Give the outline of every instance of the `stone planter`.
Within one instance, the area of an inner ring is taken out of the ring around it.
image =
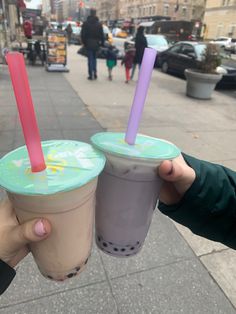
[[[209,74],[200,72],[193,69],[185,69],[184,73],[187,81],[186,90],[186,94],[187,96],[199,99],[210,99],[213,91],[217,83],[221,80],[222,76],[222,74]]]

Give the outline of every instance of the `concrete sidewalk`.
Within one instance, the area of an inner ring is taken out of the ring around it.
[[[156,211],[144,248],[137,256],[125,259],[113,258],[104,254],[94,247],[86,270],[80,276],[63,283],[52,283],[41,276],[31,256],[27,257],[20,265],[16,278],[8,290],[0,299],[0,313],[97,313],[208,313],[235,313],[236,299],[235,252],[218,244],[196,237],[178,225],[179,232],[171,221]],[[86,78],[86,59],[76,54],[77,47],[71,46],[69,50],[69,67],[71,71],[67,74],[55,73],[47,73],[42,67],[32,67],[28,68],[33,97],[41,133],[43,139],[74,139],[88,141],[91,135],[104,129],[124,131],[134,90],[134,84],[125,85],[123,69],[116,67],[116,80],[112,82],[107,81],[104,62],[100,61],[99,81],[89,83]],[[209,160],[217,160],[231,167],[236,166],[234,143],[236,128],[236,110],[232,99],[215,92],[213,100],[201,103],[186,98],[184,94],[184,81],[154,72],[153,79],[141,125],[141,131],[146,134],[165,138],[174,142],[185,151]],[[0,77],[0,151],[1,155],[24,143],[19,122],[11,85],[6,66],[1,66]]]

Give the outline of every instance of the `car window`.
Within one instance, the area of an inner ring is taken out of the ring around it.
[[[80,34],[81,31],[81,27],[76,26],[72,26],[73,33]]]
[[[168,42],[164,37],[158,36],[146,36],[147,40],[149,46],[155,45],[160,46],[168,46]]]
[[[216,41],[226,41],[228,39],[226,38],[217,38]]]
[[[185,44],[183,45],[182,46],[181,53],[185,55],[188,55],[190,53],[196,54],[195,53],[193,46]]]
[[[204,53],[206,48],[206,44],[196,44],[198,45],[194,45],[195,53],[196,55],[198,60],[202,60],[203,56]]]
[[[170,48],[169,47],[169,52],[175,53],[179,53],[181,48],[181,45],[177,44],[178,45],[175,45]]]

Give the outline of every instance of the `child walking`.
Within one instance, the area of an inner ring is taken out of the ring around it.
[[[129,44],[125,53],[125,55],[121,63],[121,65],[125,64],[125,69],[126,79],[125,83],[129,83],[130,79],[131,79],[130,74],[130,70],[132,69],[134,61],[135,53],[135,49],[131,46]]]
[[[106,63],[108,70],[108,78],[111,82],[112,78],[112,71],[115,66],[116,66],[117,62],[117,58],[115,50],[115,47],[111,45],[109,45],[106,55]]]

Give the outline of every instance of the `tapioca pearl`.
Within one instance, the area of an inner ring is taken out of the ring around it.
[[[132,254],[127,254],[124,256],[130,256]]]
[[[111,242],[107,242],[111,245],[113,245],[113,243]]]
[[[138,240],[136,244],[139,245],[140,243]]]
[[[101,244],[105,247],[107,247],[108,246],[106,242],[104,242]]]
[[[100,243],[101,240],[101,237],[99,236],[98,235],[97,239]]]
[[[88,258],[87,258],[84,263],[86,265],[88,261]]]
[[[135,248],[136,247],[131,247],[130,250],[134,250]]]
[[[71,273],[67,275],[68,278],[72,278],[72,277],[77,275],[77,271],[76,273]]]
[[[78,272],[80,271],[80,266],[79,266],[74,269]]]
[[[125,252],[126,250],[127,249],[123,248],[122,247],[121,252]]]
[[[118,248],[113,248],[113,250],[117,252],[118,250]]]
[[[47,275],[47,278],[53,280],[53,277],[49,275]]]

